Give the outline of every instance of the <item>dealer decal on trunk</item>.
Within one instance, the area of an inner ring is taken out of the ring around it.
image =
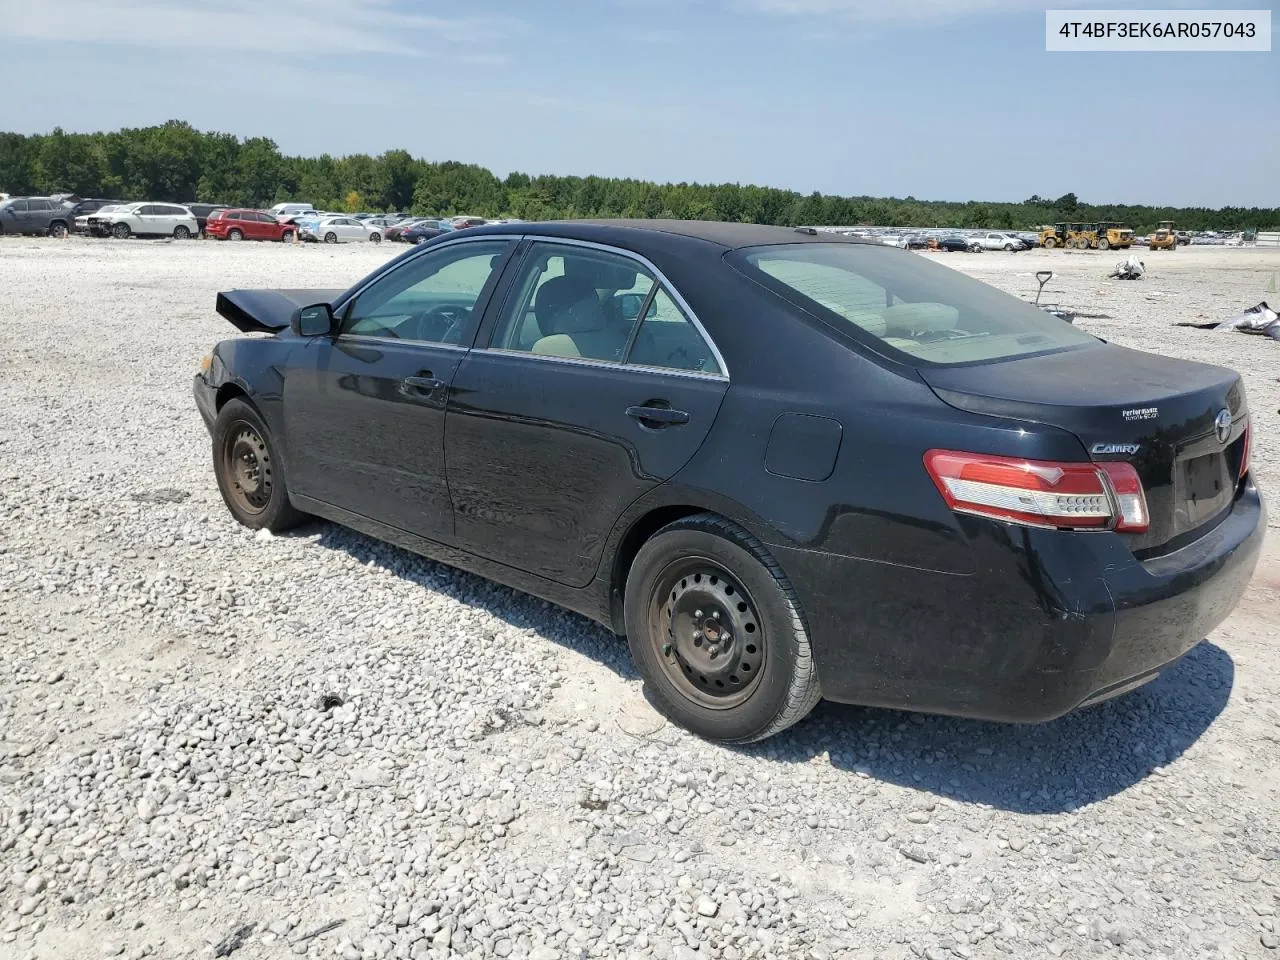
[[[1122,416],[1125,421],[1137,421],[1157,419],[1159,415],[1158,407],[1147,407],[1145,408],[1135,408],[1122,411]]]

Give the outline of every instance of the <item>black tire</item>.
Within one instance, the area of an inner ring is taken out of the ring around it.
[[[1105,237],[1103,237],[1098,239],[1098,248],[1104,251],[1108,250],[1110,247],[1110,241]]]
[[[131,229],[128,224],[122,223],[117,223],[111,229],[111,233],[114,238],[122,240],[130,238],[131,233]]]
[[[244,237],[243,231],[234,228],[229,230],[226,238],[231,241],[242,241]]]
[[[244,400],[232,399],[218,412],[211,432],[214,470],[222,497],[233,517],[249,529],[264,529],[279,532],[297,525],[307,518],[289,502],[285,466],[269,429],[257,411]]]
[[[1004,247],[1005,251],[1010,252],[1014,252],[1015,248],[1013,244],[1006,244]]]
[[[182,225],[180,225],[175,228],[173,235],[174,239],[179,240],[187,240],[191,238],[191,233],[190,229]]]
[[[698,514],[667,525],[642,546],[633,563],[626,582],[624,613],[630,651],[657,708],[673,722],[706,739],[728,743],[749,743],[772,736],[803,719],[821,698],[818,680],[799,600],[784,575],[759,541],[730,521],[710,514]],[[691,635],[678,638],[673,630],[681,625]],[[723,653],[723,665],[714,662]]]
[[[331,244],[335,244],[338,240],[336,233],[332,232],[327,232],[323,238],[325,243]]]
[[[59,222],[55,222],[50,225],[49,230],[50,237],[59,239],[66,238],[68,231],[66,224]]]
[[[369,238],[370,242],[376,243],[380,243],[383,239],[381,234],[375,232],[371,232]]]
[[[286,243],[291,243],[294,239],[294,231],[290,230],[284,230],[281,235],[281,242]]]

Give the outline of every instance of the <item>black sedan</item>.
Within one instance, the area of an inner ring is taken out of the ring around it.
[[[232,516],[250,528],[284,529],[309,515],[334,521],[576,610],[624,635],[653,700],[672,720],[710,739],[757,741],[800,720],[820,698],[1009,721],[1042,721],[1143,684],[1178,659],[1229,614],[1253,572],[1265,528],[1265,508],[1249,472],[1249,410],[1236,372],[1113,346],[990,286],[896,248],[808,230],[671,220],[490,224],[415,246],[346,291],[230,291],[218,295],[217,311],[241,330],[272,334],[220,342],[194,378],[195,399],[210,429],[215,476]]]
[[[963,236],[956,235],[941,238],[937,242],[937,249],[948,252],[975,252],[982,248],[969,239]]]

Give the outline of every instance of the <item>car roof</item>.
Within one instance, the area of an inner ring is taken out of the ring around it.
[[[700,240],[728,249],[775,244],[816,242],[835,243],[877,243],[872,240],[808,228],[796,228],[767,225],[712,221],[645,219],[597,219],[593,220],[567,220],[526,223],[490,224],[471,228],[467,235],[498,234],[523,234],[601,242],[626,246],[628,242],[659,239],[662,234]]]

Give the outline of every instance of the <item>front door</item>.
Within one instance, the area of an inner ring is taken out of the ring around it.
[[[454,377],[447,416],[446,459],[458,547],[561,583],[583,587],[595,574],[605,540],[620,514],[641,495],[675,474],[693,456],[707,435],[728,385],[722,361],[674,297],[644,265],[622,253],[563,242],[535,242],[525,252],[501,309],[479,336],[488,347],[467,353]]]
[[[446,391],[472,338],[514,240],[489,239],[452,244],[406,261],[373,282],[339,309],[337,336],[317,338],[296,352],[296,365],[286,375],[284,405],[291,489],[296,493],[442,543],[452,542],[452,513],[444,469],[444,435]]]

